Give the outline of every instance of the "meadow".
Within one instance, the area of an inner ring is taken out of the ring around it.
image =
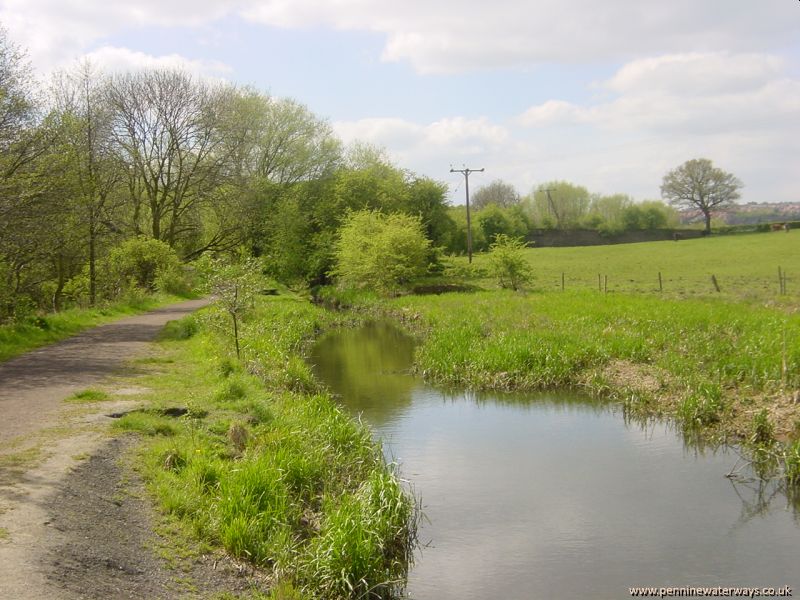
[[[530,248],[526,256],[534,269],[535,277],[532,288],[543,291],[561,291],[563,273],[565,290],[584,290],[635,293],[658,293],[675,298],[714,296],[740,301],[772,302],[797,306],[800,301],[800,232],[794,231],[787,234],[783,232],[754,233],[685,240],[599,246],[559,248]],[[493,284],[485,275],[487,265],[486,254],[476,254],[472,270],[467,267],[466,258],[460,257],[453,261],[456,274],[486,286]],[[780,294],[779,267],[786,280],[786,294]],[[716,278],[721,292],[716,291],[711,279],[712,274]]]

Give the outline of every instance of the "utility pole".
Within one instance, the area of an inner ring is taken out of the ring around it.
[[[453,169],[451,166],[450,173],[458,172],[463,174],[465,178],[466,206],[467,224],[467,241],[468,257],[469,263],[472,263],[472,245],[471,222],[469,196],[469,175],[474,172],[483,172],[485,168],[477,169],[471,169],[467,168],[459,169]]]
[[[543,190],[539,190],[546,193],[548,200],[550,209],[556,218],[557,222],[560,228],[560,217],[555,207],[555,205],[550,194],[551,191],[555,191],[556,189],[548,188]]]

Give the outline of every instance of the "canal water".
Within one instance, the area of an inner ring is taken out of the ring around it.
[[[506,395],[439,390],[410,375],[414,341],[389,323],[372,323],[360,328],[330,332],[319,340],[310,359],[318,376],[339,398],[344,407],[368,423],[421,501],[425,517],[419,530],[422,547],[409,577],[408,595],[416,600],[481,599],[630,598],[629,587],[739,586],[779,588],[788,584],[800,595],[800,512],[774,484],[725,478],[738,459],[734,449],[712,451],[688,444],[664,422],[646,425],[627,422],[620,409],[573,393]]]

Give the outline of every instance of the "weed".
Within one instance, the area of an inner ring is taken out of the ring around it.
[[[768,447],[773,445],[775,441],[774,432],[774,427],[769,420],[767,410],[764,408],[754,415],[751,427],[752,432],[748,440],[752,445],[759,446]]]
[[[93,389],[88,389],[81,391],[74,394],[65,399],[65,402],[76,403],[90,403],[106,401],[110,398],[109,394],[105,391]]]
[[[199,328],[196,318],[191,314],[178,320],[168,321],[159,334],[159,340],[182,340],[189,339],[197,333]]]
[[[328,395],[321,394],[299,352],[328,316],[310,304],[284,298],[259,298],[251,318],[244,323],[240,334],[249,359],[245,370],[229,356],[230,345],[219,341],[220,331],[202,324],[196,335],[177,344],[169,343],[177,366],[147,382],[160,406],[189,405],[191,415],[202,411],[204,418],[166,419],[154,410],[128,414],[117,422],[119,428],[142,431],[152,436],[143,459],[143,471],[164,512],[177,519],[200,540],[225,548],[228,553],[274,572],[279,581],[269,597],[286,599],[332,597],[327,590],[345,590],[348,581],[362,590],[389,588],[388,580],[398,589],[407,569],[413,542],[409,532],[414,522],[414,504],[403,492],[367,430],[342,412]],[[333,582],[334,573],[345,565],[348,573],[337,575],[339,583]],[[347,515],[359,522],[355,529],[347,527]]]
[[[784,460],[785,470],[785,476],[788,484],[792,486],[796,486],[800,485],[800,440],[797,440],[785,448]]]
[[[114,422],[114,426],[119,429],[125,431],[133,431],[145,434],[151,436],[159,435],[168,436],[172,436],[177,433],[177,429],[171,419],[149,411],[132,411]]]

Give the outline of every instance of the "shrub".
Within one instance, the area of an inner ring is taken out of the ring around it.
[[[524,250],[526,246],[525,242],[519,239],[514,239],[499,233],[490,248],[489,259],[491,273],[497,278],[501,287],[517,290],[532,280],[532,270],[530,264],[526,261]]]
[[[142,237],[128,239],[109,253],[108,261],[111,278],[114,279],[120,290],[133,285],[154,292],[157,287],[156,282],[159,277],[164,277],[169,272],[180,272],[180,261],[174,250],[167,244],[159,240]]]
[[[425,274],[428,264],[430,241],[426,238],[420,218],[399,213],[387,215],[374,211],[357,211],[349,214],[342,227],[335,245],[336,267],[332,273],[344,285],[373,289],[385,293],[395,291],[415,278]]]

